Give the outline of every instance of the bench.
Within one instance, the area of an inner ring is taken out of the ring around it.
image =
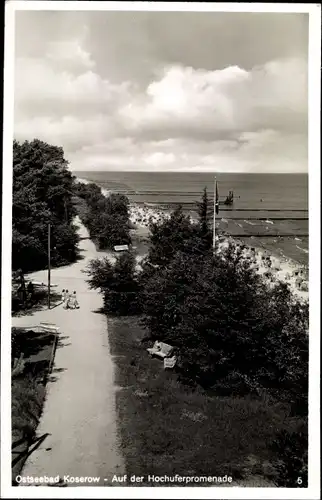
[[[61,328],[55,325],[55,324],[43,322],[40,322],[39,326],[38,324],[38,328],[42,331],[49,332],[54,332],[58,333],[60,329]]]
[[[163,342],[156,341],[153,346],[152,348],[148,348],[147,350],[150,355],[159,357],[162,359],[164,359],[168,357],[173,353],[174,347],[170,345]]]

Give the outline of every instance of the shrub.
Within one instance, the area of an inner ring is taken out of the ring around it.
[[[143,324],[149,330],[151,337],[166,341],[182,349],[178,365],[183,377],[196,381],[206,387],[217,387],[220,392],[244,393],[248,391],[258,393],[263,388],[292,402],[294,414],[307,415],[308,332],[308,306],[297,301],[286,284],[279,282],[270,286],[257,274],[250,261],[244,258],[245,245],[237,245],[230,241],[227,247],[214,253],[209,246],[209,230],[207,216],[207,199],[205,191],[199,211],[199,223],[194,225],[183,215],[180,208],[175,210],[169,219],[152,225],[149,254],[143,265],[143,270],[140,277]]]
[[[100,188],[94,184],[78,184],[76,190],[77,195],[86,201],[87,209],[84,213],[84,207],[81,207],[79,214],[84,224],[88,229],[91,238],[96,242],[99,249],[114,249],[114,246],[124,244],[131,245],[129,213],[129,202],[128,198],[121,194],[113,193],[107,197],[102,194]]]
[[[91,278],[87,281],[92,289],[97,289],[103,294],[104,300],[104,309],[106,313],[120,316],[125,315],[132,315],[140,312],[139,294],[140,290],[135,267],[136,263],[135,258],[131,252],[126,252],[118,255],[113,265],[107,258],[103,259],[96,259],[91,261],[86,271],[87,275]]]

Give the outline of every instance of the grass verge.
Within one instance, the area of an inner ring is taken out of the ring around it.
[[[13,446],[12,455],[12,481],[15,485],[15,479],[22,469],[26,458],[25,452],[27,451],[35,438],[38,425],[42,412],[46,391],[45,386],[49,368],[53,354],[55,336],[51,333],[38,333],[31,330],[20,328],[12,328],[12,355],[13,359],[18,359],[23,354],[24,363],[19,373],[12,377],[11,389],[12,405],[11,403],[12,433],[12,442]]]
[[[116,396],[120,440],[128,476],[134,474],[146,478],[138,485],[161,486],[148,481],[148,475],[215,476],[231,475],[233,479],[232,486],[274,486],[276,456],[269,446],[281,430],[286,429],[296,431],[299,422],[290,416],[290,409],[287,405],[265,398],[244,397],[238,398],[213,396],[199,388],[193,389],[179,382],[176,372],[164,370],[162,361],[150,358],[146,351],[146,345],[140,342],[146,333],[139,324],[139,318],[108,318],[108,328],[111,350],[116,365],[115,382],[120,388]]]

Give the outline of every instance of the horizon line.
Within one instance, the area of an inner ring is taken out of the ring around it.
[[[166,173],[164,174],[173,173],[180,173],[199,174],[201,173],[217,175],[224,174],[242,174],[279,175],[308,175],[310,172],[265,172],[255,171],[251,172],[247,171],[243,172],[239,171],[221,171],[199,170],[154,170],[118,169],[105,169],[85,170],[69,169],[73,172],[82,173],[82,172],[86,173],[93,172],[91,173],[99,172],[103,172],[107,173],[112,172],[142,173],[147,173],[151,174],[156,173]]]

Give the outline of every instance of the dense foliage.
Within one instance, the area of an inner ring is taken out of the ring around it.
[[[286,285],[279,283],[271,289],[266,285],[242,256],[242,249],[231,244],[220,255],[195,257],[180,251],[168,266],[151,269],[147,268],[141,297],[145,324],[153,337],[184,348],[181,355],[180,364],[183,373],[205,386],[216,386],[224,392],[235,389],[239,392],[244,385],[245,390],[267,387],[273,392],[284,390],[289,398],[291,392],[295,405],[298,395],[307,393],[307,343],[308,309],[293,299]]]
[[[13,204],[12,213],[13,217],[12,258],[12,269],[21,269],[26,272],[46,267],[48,258],[47,247],[48,223],[51,223],[51,243],[52,251],[51,260],[53,265],[59,265],[74,261],[77,255],[77,236],[76,229],[72,222],[75,212],[72,201],[74,179],[67,167],[69,163],[65,160],[63,149],[38,140],[20,142],[14,141],[13,148]]]
[[[297,301],[286,284],[278,282],[271,287],[257,273],[251,261],[244,258],[244,247],[231,242],[224,248],[213,253],[208,216],[209,210],[206,190],[199,206],[199,222],[194,224],[178,207],[168,219],[150,225],[151,232],[149,252],[142,264],[142,270],[139,274],[135,272],[134,256],[127,254],[119,258],[114,266],[108,261],[94,262],[88,272],[91,277],[91,286],[102,291],[111,303],[111,296],[116,294],[119,284],[122,297],[120,304],[125,304],[124,296],[127,292],[132,307],[127,310],[123,305],[121,314],[130,314],[134,310],[143,312],[143,321],[152,339],[162,340],[182,348],[178,365],[183,376],[206,387],[212,387],[224,394],[252,392],[259,394],[263,388],[273,395],[277,392],[293,404],[294,413],[307,414],[308,316],[308,305]],[[117,312],[117,302],[114,298],[113,307],[106,306],[106,310]],[[127,267],[122,264],[122,275],[118,269],[123,260],[130,263]]]
[[[129,288],[123,286],[109,263],[93,264],[90,271],[92,287],[101,289],[110,302],[110,289],[114,292],[121,291],[120,308],[114,300],[113,304],[120,314],[131,314],[131,309],[126,309],[124,297],[125,291],[131,292],[134,281],[137,294],[129,295],[133,309],[133,296],[136,300],[135,310],[143,312],[142,320],[152,340],[162,340],[179,348],[177,368],[183,380],[214,390],[218,394],[226,396],[240,396],[251,393],[256,397],[269,397],[289,404],[294,418],[301,420],[303,429],[296,439],[285,432],[274,445],[280,459],[277,465],[277,482],[281,485],[295,485],[293,475],[301,470],[303,482],[297,486],[303,486],[307,480],[305,451],[300,449],[307,436],[306,422],[308,410],[308,304],[299,302],[293,295],[286,284],[279,282],[268,284],[256,271],[250,259],[246,259],[244,254],[245,246],[231,242],[224,248],[212,250],[211,232],[208,218],[209,204],[205,191],[199,209],[199,222],[194,224],[178,207],[169,218],[150,225],[151,232],[149,252],[144,260],[140,274],[134,278],[134,263],[128,269]],[[122,274],[122,283],[126,283],[126,278]],[[289,474],[293,466],[295,473]]]
[[[96,259],[91,261],[86,272],[91,277],[88,281],[92,289],[97,289],[103,294],[104,300],[104,309],[106,313],[117,315],[132,315],[139,312],[137,299],[140,287],[136,270],[135,256],[130,252],[126,252],[118,255],[114,263],[111,263],[108,258],[100,259]]]
[[[281,431],[276,439],[271,446],[277,455],[279,457],[275,466],[277,473],[276,478],[276,482],[279,486],[292,488],[296,486],[306,488],[308,487],[308,433],[307,418],[301,424],[297,432],[290,432],[285,430]]]
[[[83,222],[88,229],[91,237],[97,244],[99,249],[113,249],[115,245],[131,244],[130,232],[129,213],[129,201],[127,197],[117,193],[113,193],[108,196],[103,195],[100,188],[95,183],[87,184],[78,183],[75,191],[78,197],[86,201],[86,207],[81,216]]]
[[[154,222],[150,223],[150,247],[148,261],[151,265],[164,266],[170,264],[174,257],[181,251],[196,258],[201,255],[212,255],[212,230],[210,226],[209,213],[209,202],[206,189],[205,188],[201,201],[198,205],[199,220],[197,224],[193,223],[189,215],[185,215],[180,205],[172,212],[169,218],[165,218],[158,222]]]
[[[162,224],[152,222],[150,225],[150,243],[149,262],[154,265],[160,265],[164,266],[168,264],[179,250],[184,248],[192,238],[194,233],[192,224],[189,216],[183,214],[181,206],[175,209],[169,218],[164,220]]]

